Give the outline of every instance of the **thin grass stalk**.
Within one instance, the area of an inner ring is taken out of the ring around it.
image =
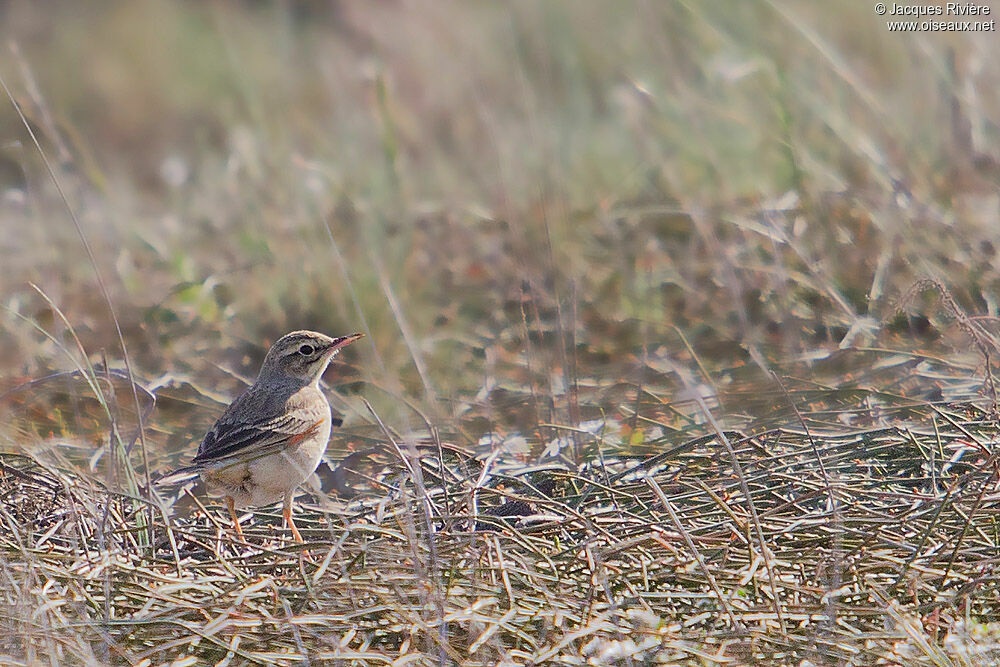
[[[836,590],[840,588],[843,567],[840,540],[840,534],[843,528],[840,506],[822,456],[819,451],[814,438],[802,414],[788,392],[784,384],[776,373],[772,371],[771,376],[776,381],[805,433],[814,457],[817,462],[826,491],[831,512],[833,528],[835,532],[833,537],[834,543],[831,549],[836,562],[831,589]],[[831,625],[836,624],[837,612],[836,600],[832,597],[828,599],[826,624]]]
[[[447,627],[445,621],[444,605],[440,588],[439,568],[433,519],[433,507],[423,479],[422,469],[419,464],[414,465],[413,461],[419,461],[419,456],[411,441],[406,441],[407,449],[405,453],[393,437],[371,405],[367,400],[362,400],[394,448],[400,460],[406,468],[416,488],[419,502],[423,510],[422,516],[428,547],[429,580],[432,584],[432,599],[438,619],[439,637],[437,642],[442,652],[439,657],[443,664],[444,658],[443,647],[447,645]],[[414,550],[414,565],[420,562],[419,554]]]
[[[334,236],[332,226],[328,216],[322,215],[321,220],[342,278],[350,295],[356,314],[368,341],[375,359],[383,375],[386,375],[386,368],[369,323],[361,304],[356,288],[351,278],[347,263]]]
[[[373,251],[370,257],[377,274],[381,288],[396,322],[424,388],[428,402],[437,407],[438,395],[432,384],[423,356],[420,352],[411,328],[390,284],[385,268],[378,254]]]
[[[782,610],[770,556],[771,551],[766,543],[754,500],[741,465],[731,443],[725,435],[706,404],[700,396],[696,396],[696,401],[718,437],[723,443],[729,453],[732,465],[746,500],[761,551],[761,554],[769,577],[773,600],[773,604],[782,636],[786,633]]]
[[[139,497],[139,488],[135,473],[128,461],[127,452],[117,427],[117,421],[111,409],[111,404],[100,385],[97,374],[74,328],[60,308],[38,286],[31,284],[32,288],[39,294],[68,330],[75,343],[83,361],[77,360],[61,342],[38,325],[18,313],[13,313],[19,318],[27,322],[44,335],[59,349],[64,353],[77,368],[74,372],[53,374],[18,387],[4,394],[3,398],[27,386],[33,386],[39,382],[56,377],[71,376],[78,374],[86,380],[109,422],[109,445],[113,455],[113,460],[117,461],[125,474],[127,485],[134,499]],[[151,525],[143,520],[142,513],[134,513],[140,520],[140,529]],[[114,389],[105,362],[105,369],[109,390]],[[133,511],[138,509],[137,501],[133,501]],[[137,383],[133,383],[134,393]]]
[[[73,223],[93,270],[116,331],[124,362],[131,386],[135,410],[137,414],[140,450],[145,470],[147,488],[151,486],[144,426],[142,419],[142,413],[137,392],[135,388],[135,377],[119,319],[99,265],[78,217],[69,200],[56,173],[31,126],[7,85],[5,79],[0,75],[0,84],[30,137],[44,164],[48,173],[60,196]],[[152,543],[154,538],[149,534],[147,542]],[[150,515],[148,525],[152,526],[152,515]]]

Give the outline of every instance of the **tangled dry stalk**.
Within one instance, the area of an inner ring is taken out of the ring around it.
[[[280,665],[319,661],[467,663],[642,660],[721,663],[759,661],[869,664],[879,659],[934,664],[996,659],[997,645],[960,636],[963,618],[990,616],[997,605],[998,504],[995,422],[974,404],[939,404],[882,413],[880,419],[900,425],[826,431],[777,428],[751,435],[730,431],[691,439],[655,457],[600,457],[578,468],[555,462],[530,468],[431,446],[419,451],[426,498],[398,460],[367,474],[368,491],[344,501],[309,495],[301,523],[309,545],[284,543],[279,516],[262,511],[247,530],[248,544],[238,544],[216,510],[161,518],[153,524],[154,546],[144,548],[131,499],[24,455],[3,454],[0,475],[5,613],[14,628],[1,642],[28,657],[140,664],[227,662]],[[425,505],[432,511],[432,534],[419,519]],[[738,474],[721,439],[728,439],[742,471]]]

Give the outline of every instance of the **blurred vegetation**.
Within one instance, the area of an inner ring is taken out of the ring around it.
[[[138,380],[158,394],[141,447],[128,450],[128,466],[156,472],[188,460],[204,428],[255,372],[270,342],[291,329],[368,333],[327,375],[348,434],[375,438],[363,395],[390,426],[403,433],[436,430],[470,450],[524,437],[526,463],[560,451],[558,425],[601,419],[616,427],[612,450],[646,455],[711,431],[692,398],[708,397],[722,423],[754,431],[801,424],[852,424],[848,410],[872,408],[873,400],[976,401],[995,413],[996,322],[1000,282],[995,237],[1000,225],[1000,62],[995,33],[890,34],[869,3],[756,2],[346,2],[0,2],[1,74],[34,130],[67,196],[64,202],[11,103],[0,108],[0,366],[0,450],[63,452],[58,460],[97,477],[110,421],[121,420],[123,448],[135,438],[135,406],[127,383],[101,400],[55,380],[24,384],[92,364],[125,369],[115,325],[96,275],[102,275]],[[90,263],[68,211],[74,211],[97,262]],[[597,450],[574,437],[573,459],[591,458]],[[332,458],[361,445],[335,437]]]

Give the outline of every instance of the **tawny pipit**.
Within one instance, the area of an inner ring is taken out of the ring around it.
[[[302,538],[292,519],[292,499],[295,491],[317,468],[329,440],[333,419],[329,403],[319,387],[320,378],[333,357],[344,347],[363,336],[358,334],[334,338],[312,331],[296,331],[283,336],[270,348],[255,382],[227,408],[200,444],[193,467],[207,484],[223,495],[238,534],[243,536],[235,509],[239,507],[269,505],[283,499],[283,515],[296,540],[302,542]]]

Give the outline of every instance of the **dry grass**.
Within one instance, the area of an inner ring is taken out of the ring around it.
[[[530,468],[507,455],[476,456],[428,441],[418,448],[424,492],[390,448],[353,457],[328,475],[350,499],[310,495],[299,522],[309,546],[285,543],[279,516],[263,511],[247,529],[247,544],[237,544],[220,508],[155,515],[152,541],[143,540],[132,500],[24,455],[6,454],[0,462],[0,494],[7,531],[2,538],[7,617],[13,622],[6,653],[36,660],[162,664],[185,659],[275,664],[337,660],[483,663],[569,661],[753,662],[869,664],[881,659],[916,664],[970,664],[998,658],[997,632],[970,620],[989,617],[997,606],[998,469],[992,416],[970,405],[890,400],[864,391],[870,409],[811,410],[802,414],[803,429],[769,428],[752,435],[733,430],[687,439],[650,458],[604,453],[616,441],[592,423],[577,435],[590,463],[577,467],[555,458]],[[664,404],[648,399],[637,403],[646,419],[659,421]],[[419,518],[427,506],[430,512],[430,533]]]

